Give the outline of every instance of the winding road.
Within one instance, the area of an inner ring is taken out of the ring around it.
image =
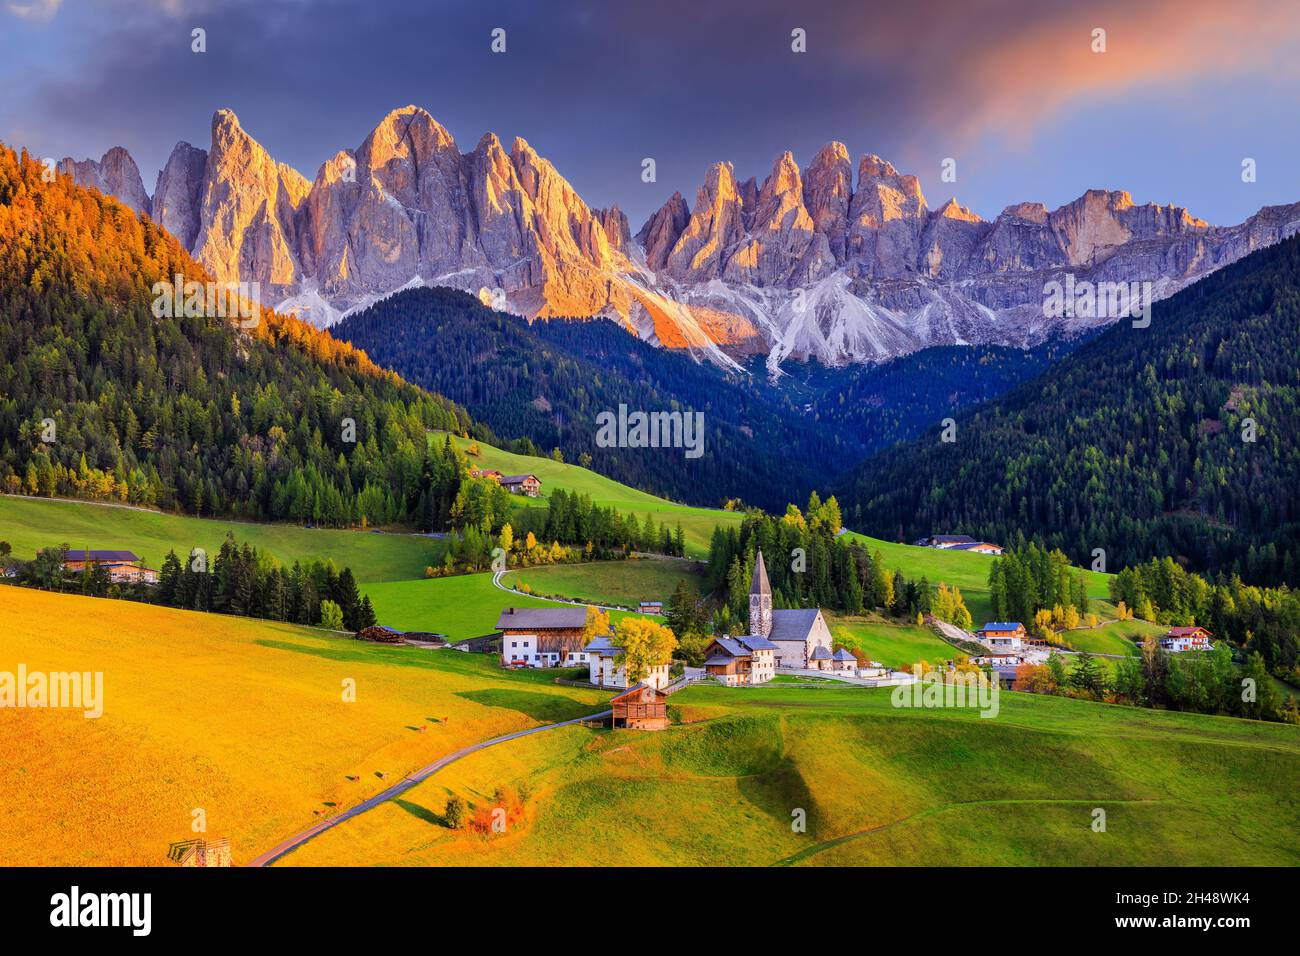
[[[602,605],[591,602],[564,599],[531,594],[525,594],[502,584],[501,579],[505,574],[512,573],[517,569],[510,569],[505,571],[498,571],[493,573],[492,582],[498,589],[517,595],[559,604],[578,606],[592,606],[604,611],[630,611],[623,607]]]
[[[443,768],[471,754],[514,739],[583,722],[611,716],[612,710],[606,710],[599,713],[515,732],[462,748],[408,775],[396,784],[334,817],[321,821],[310,828],[288,839],[246,864],[251,867],[266,867],[326,831],[408,791]]]

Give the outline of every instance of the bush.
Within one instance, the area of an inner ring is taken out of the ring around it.
[[[447,800],[444,812],[444,818],[448,827],[452,829],[460,829],[465,825],[467,817],[467,808],[463,799],[457,795],[453,795]]]

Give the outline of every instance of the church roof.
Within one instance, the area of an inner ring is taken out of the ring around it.
[[[805,641],[811,631],[820,609],[812,608],[810,609],[781,609],[772,611],[772,626],[769,641]]]
[[[856,661],[856,659],[846,648],[839,648],[833,655],[833,659],[839,661]]]
[[[750,595],[771,596],[771,590],[761,550],[757,554],[753,575],[751,580]]]

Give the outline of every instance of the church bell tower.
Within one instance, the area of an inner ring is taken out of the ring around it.
[[[770,637],[772,629],[772,594],[761,550],[757,555],[749,595],[749,629],[752,634],[766,638]]]

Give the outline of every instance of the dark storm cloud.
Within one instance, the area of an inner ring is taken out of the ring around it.
[[[960,157],[959,198],[988,217],[1018,198],[1063,201],[1094,185],[1132,186],[1140,199],[1176,200],[1215,218],[1238,218],[1262,204],[1300,195],[1297,178],[1235,198],[1214,178],[1250,151],[1282,155],[1295,139],[1278,140],[1270,118],[1295,102],[1259,80],[1256,104],[1197,103],[1203,87],[1253,82],[1253,75],[1281,71],[1289,90],[1297,29],[1286,7],[1271,0],[1250,0],[1234,5],[1104,0],[1086,5],[1021,0],[790,4],[763,0],[620,2],[291,2],[120,2],[46,4],[22,19],[0,14],[8,69],[0,65],[0,136],[52,155],[97,156],[112,144],[125,144],[139,161],[148,188],[177,138],[206,147],[212,111],[227,106],[274,155],[310,177],[338,148],[355,147],[388,110],[411,102],[429,109],[468,151],[484,131],[527,138],[596,206],[616,201],[638,222],[677,188],[691,201],[708,163],[731,159],[740,177],[765,176],[778,153],[791,148],[802,163],[831,138],[843,140],[855,155],[873,151],[918,174],[936,204],[955,188],[935,181],[942,157]],[[1224,153],[1188,163],[1183,117],[1213,113],[1232,109],[1236,127]],[[1088,48],[1093,26],[1107,27],[1110,49],[1100,57]],[[207,54],[190,52],[191,28],[207,30]],[[658,183],[641,183],[641,160],[657,159]],[[508,53],[490,52],[490,32],[506,28]],[[806,29],[808,53],[791,53],[790,32]],[[1083,131],[1080,143],[1059,141],[1061,123]],[[1105,149],[1107,136],[1128,149],[1120,164]],[[1133,108],[1142,96],[1158,105],[1151,113]]]

